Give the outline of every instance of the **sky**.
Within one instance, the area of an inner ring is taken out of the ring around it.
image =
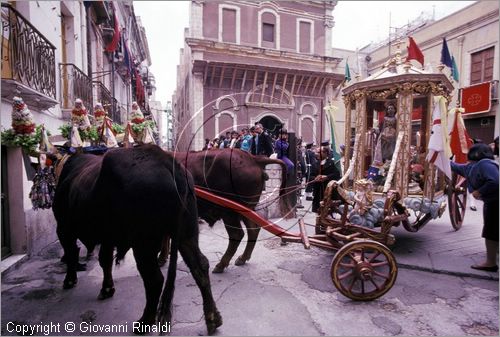
[[[332,46],[338,48],[354,50],[365,46],[371,42],[383,41],[389,35],[389,27],[397,28],[401,27],[420,16],[422,12],[429,17],[433,16],[437,20],[475,2],[476,1],[339,1],[333,12],[334,21]],[[146,31],[152,63],[151,68],[156,80],[156,99],[160,101],[164,107],[171,98],[176,86],[176,68],[179,63],[180,49],[184,47],[184,28],[189,27],[189,11],[190,1],[167,1],[134,1],[135,14],[140,17]]]

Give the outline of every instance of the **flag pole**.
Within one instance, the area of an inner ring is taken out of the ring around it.
[[[321,99],[320,114],[320,133],[319,144],[320,162],[323,158],[322,159],[322,154],[321,147],[323,130],[324,106],[324,98]],[[318,174],[321,175],[322,173],[321,166],[321,162],[319,165],[319,167]]]

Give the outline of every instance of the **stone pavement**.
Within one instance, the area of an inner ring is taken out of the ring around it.
[[[402,226],[392,228],[391,233],[396,237],[396,242],[391,248],[399,267],[454,275],[499,280],[498,272],[489,272],[481,271],[470,268],[472,264],[479,263],[485,260],[485,244],[481,234],[483,225],[482,208],[482,201],[477,201],[477,211],[473,211],[467,208],[462,228],[457,231],[452,227],[447,209],[441,217],[431,221],[417,232],[409,232]],[[304,196],[301,201],[304,208],[298,209],[297,218],[303,217],[309,235],[314,234],[314,227],[316,214],[311,211],[311,201],[306,201]],[[299,232],[297,219],[284,220],[280,219],[271,219],[272,222],[276,223],[292,232]]]
[[[391,248],[399,267],[460,276],[464,276],[487,279],[499,280],[499,273],[481,271],[470,268],[471,265],[485,260],[485,244],[481,234],[483,225],[482,210],[482,201],[477,201],[477,211],[467,210],[461,230],[456,231],[452,228],[447,208],[441,217],[431,221],[417,232],[413,233],[405,230],[402,226],[393,228],[391,232],[396,237],[396,242]],[[298,209],[296,218],[287,220],[277,218],[269,220],[291,232],[299,232],[298,219],[303,218],[309,235],[314,234],[314,228],[316,213],[311,212],[311,202],[302,197],[303,208]],[[27,260],[28,256],[23,255],[19,256],[13,256],[3,261],[0,265],[2,274],[6,271]],[[262,229],[259,240],[272,237],[271,234]],[[299,245],[297,249],[303,249]]]
[[[438,336],[487,335],[498,336],[498,274],[471,270],[469,265],[484,258],[483,240],[480,236],[482,225],[481,206],[478,212],[468,212],[463,228],[456,233],[452,228],[447,214],[431,222],[417,233],[410,233],[401,228],[394,228],[396,243],[392,248],[399,266],[398,278],[392,289],[380,299],[370,302],[352,301],[337,291],[331,280],[330,267],[334,252],[316,248],[305,250],[301,244],[292,243],[281,247],[279,239],[270,233],[262,230],[251,260],[243,266],[234,266],[234,258],[224,274],[210,274],[212,291],[225,322],[216,334],[227,336],[389,336],[396,335],[411,336],[434,335]],[[62,330],[54,335],[131,335],[131,323],[139,317],[144,305],[143,283],[137,271],[132,252],[128,253],[123,262],[112,269],[117,292],[113,298],[105,301],[95,300],[102,281],[102,271],[95,256],[87,264],[87,271],[79,273],[78,287],[65,291],[61,287],[66,267],[60,260],[62,249],[57,241],[38,255],[24,260],[9,271],[2,274],[1,335],[16,335],[15,331],[9,330],[9,322],[22,326],[76,323],[80,330],[71,332]],[[206,334],[200,293],[185,263],[179,257],[171,336],[197,336]],[[212,269],[220,259],[227,246],[227,233],[220,221],[213,228],[204,223],[200,224],[200,247],[208,259]],[[127,334],[82,330],[82,324],[87,326],[124,325],[129,327]],[[310,204],[305,202],[298,215],[304,216],[309,234],[313,234],[315,214],[308,211]],[[298,231],[297,221],[273,219],[273,222],[291,231]],[[438,273],[421,272],[411,269],[430,270]],[[81,255],[82,263],[86,252],[82,248]]]

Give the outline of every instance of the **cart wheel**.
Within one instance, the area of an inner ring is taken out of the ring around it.
[[[454,229],[458,231],[461,227],[465,216],[467,196],[467,192],[466,179],[463,177],[453,172],[452,179],[447,189],[448,195],[448,201],[449,211],[451,223]]]
[[[332,261],[331,270],[331,274],[332,280],[336,288],[345,296],[353,300],[359,300],[364,301],[373,300],[380,297],[392,288],[397,276],[397,267],[395,259],[391,251],[384,245],[378,242],[370,240],[360,240],[351,242],[345,245],[337,252]]]

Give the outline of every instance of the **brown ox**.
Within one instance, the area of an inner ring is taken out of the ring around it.
[[[174,154],[176,159],[184,165],[192,175],[196,186],[201,187],[215,194],[229,199],[255,210],[261,196],[265,182],[268,178],[264,170],[265,166],[269,164],[280,164],[282,172],[282,177],[279,202],[282,215],[286,217],[291,216],[291,209],[288,199],[284,196],[285,192],[286,166],[281,160],[269,158],[265,156],[254,156],[238,149],[221,149],[205,151],[182,153],[178,152]],[[229,237],[229,242],[226,251],[218,264],[214,268],[213,273],[221,273],[229,264],[244,236],[240,221],[243,221],[247,229],[248,240],[244,252],[235,260],[235,265],[242,265],[250,259],[258,237],[260,226],[235,212],[197,197],[199,217],[205,220],[211,227],[217,221],[222,219]],[[161,252],[165,255],[165,249]],[[165,256],[159,256],[161,260]]]
[[[212,296],[208,271],[208,261],[199,249],[196,201],[191,176],[173,157],[156,146],[147,145],[128,149],[112,149],[102,156],[79,154],[71,156],[64,165],[58,182],[53,205],[53,210],[57,223],[57,233],[66,257],[67,271],[64,283],[64,289],[73,288],[77,282],[76,270],[78,258],[77,238],[88,247],[100,243],[99,260],[104,276],[99,298],[103,299],[114,295],[112,273],[113,251],[117,247],[117,260],[123,258],[128,250],[132,248],[138,270],[143,280],[146,294],[146,304],[138,327],[134,324],[134,332],[145,332],[143,324],[153,324],[156,320],[157,311],[159,323],[164,323],[171,320],[171,308],[176,273],[177,251],[181,254],[202,293],[204,311],[208,332],[212,334],[222,321]],[[163,277],[156,260],[163,239],[167,235],[172,237],[172,250],[167,279],[163,288]]]

